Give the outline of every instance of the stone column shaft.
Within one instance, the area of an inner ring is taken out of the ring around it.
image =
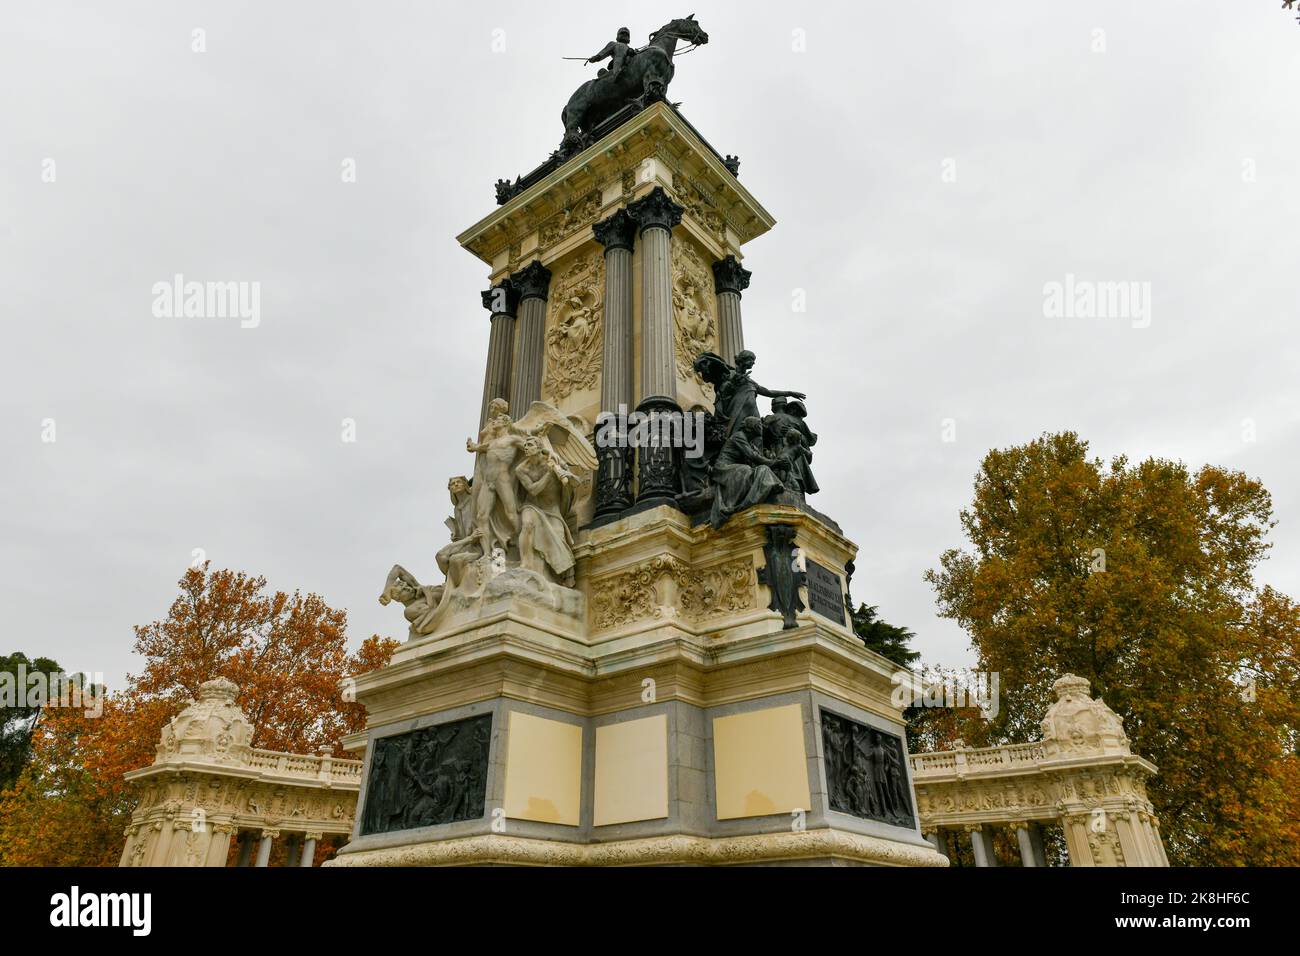
[[[638,410],[650,415],[681,414],[677,401],[673,303],[672,230],[681,220],[684,208],[673,201],[661,187],[657,186],[651,193],[628,206],[628,212],[639,226],[642,255],[641,388]],[[675,449],[658,443],[659,429],[652,428],[651,444],[638,449],[638,502],[655,501],[672,502],[679,489]]]
[[[268,867],[273,845],[274,837],[277,834],[272,831],[263,831],[258,850],[255,867],[263,868]]]
[[[486,421],[489,403],[498,397],[510,400],[518,294],[509,279],[482,293],[483,306],[491,312],[488,354],[485,374],[480,424],[480,431]]]
[[[748,287],[751,273],[742,267],[734,256],[729,256],[713,264],[719,327],[719,350],[721,357],[729,363],[733,363],[737,353],[744,349],[743,332],[741,318],[741,299],[743,291]]]
[[[544,359],[546,308],[551,272],[535,259],[531,264],[510,278],[520,297],[519,314],[518,348],[514,358],[513,375],[510,399],[511,413],[516,420],[524,415],[533,401],[540,400]]]
[[[1035,867],[1039,865],[1034,850],[1028,826],[1017,826],[1015,829],[1023,867]]]
[[[303,847],[300,864],[303,867],[309,868],[313,866],[317,844],[317,837],[313,834],[307,834]]]
[[[251,858],[253,842],[252,835],[246,831],[240,831],[238,839],[240,849],[236,864],[237,867],[249,867]]]
[[[971,842],[977,867],[993,867],[997,865],[991,832],[981,829],[971,829],[970,834]]]
[[[637,225],[626,209],[621,209],[593,227],[594,236],[605,248],[605,279],[603,321],[603,345],[601,387],[601,414],[616,416],[633,408],[633,303],[632,252]],[[622,444],[610,445],[602,440],[598,420],[597,453],[600,462],[596,490],[596,517],[621,513],[632,505],[632,451]]]

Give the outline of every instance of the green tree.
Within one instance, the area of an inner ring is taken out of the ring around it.
[[[41,657],[32,660],[19,651],[7,656],[0,656],[0,791],[10,788],[30,759],[32,733],[43,709],[38,705],[29,705],[30,699],[26,693],[27,679],[31,674],[49,675],[62,673],[59,665],[52,659]]]
[[[854,631],[863,641],[867,648],[878,653],[903,668],[911,668],[920,657],[920,653],[910,649],[909,644],[917,635],[907,628],[890,624],[880,619],[877,607],[863,603],[852,614],[852,626]]]
[[[1300,864],[1300,802],[1296,790],[1295,729],[1300,726],[1296,689],[1296,637],[1300,626],[1294,605],[1274,591],[1255,591],[1254,572],[1269,547],[1265,537],[1274,523],[1270,495],[1257,480],[1209,465],[1192,474],[1184,464],[1152,458],[1134,466],[1121,456],[1108,463],[1088,456],[1088,445],[1069,431],[987,454],[976,477],[973,503],[960,517],[969,548],[948,550],[927,577],[936,590],[940,613],[959,622],[969,634],[981,668],[1001,674],[1001,706],[994,721],[967,720],[963,737],[973,745],[1035,739],[1052,680],[1066,672],[1080,674],[1123,719],[1134,749],[1160,768],[1148,788],[1176,864]]]

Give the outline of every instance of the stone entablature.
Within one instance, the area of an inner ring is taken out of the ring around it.
[[[1002,826],[1027,835],[1022,840],[1027,865],[1033,865],[1028,847],[1037,839],[1034,824],[1060,824],[1064,833],[1072,865],[1168,866],[1155,813],[1146,793],[1146,781],[1158,769],[1150,762],[1132,753],[1120,719],[1099,699],[1091,698],[1087,680],[1068,674],[1052,685],[1057,698],[1042,721],[1043,741],[1022,744],[919,754],[910,757],[922,830],[931,835],[947,829],[969,832],[976,844],[976,859],[991,863],[991,849],[984,840],[992,827]]]
[[[322,755],[305,755],[251,748],[252,726],[237,705],[238,686],[220,677],[202,685],[199,696],[164,728],[154,764],[124,775],[140,796],[126,834],[121,866],[225,866],[232,838],[260,841],[259,865],[264,865],[274,839],[293,834],[308,866],[315,842],[327,835],[348,836],[352,830],[362,766],[361,761]]]
[[[686,210],[683,225],[717,260],[738,252],[739,247],[771,229],[775,221],[679,114],[666,104],[657,102],[456,237],[461,245],[491,267],[494,278],[500,278],[536,257],[548,265],[589,240],[591,226],[614,208],[649,193],[655,185],[663,185]]]

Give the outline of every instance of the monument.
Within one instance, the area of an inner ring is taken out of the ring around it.
[[[847,585],[856,548],[835,522],[812,507],[816,410],[836,397],[780,388],[744,343],[740,304],[751,279],[741,249],[774,227],[774,219],[738,180],[739,160],[716,151],[667,97],[677,56],[710,40],[693,16],[666,22],[638,49],[626,29],[587,62],[610,61],[567,100],[560,145],[537,170],[496,184],[497,208],[457,238],[487,269],[487,357],[479,421],[468,421],[464,474],[450,477],[446,541],[400,540],[379,600],[403,607],[410,634],[389,665],[356,680],[356,696],[368,713],[367,729],[344,744],[365,759],[353,838],[330,865],[511,864],[607,865],[728,863],[947,865],[920,833],[902,720],[890,700],[894,665],[865,648],[849,627]]]

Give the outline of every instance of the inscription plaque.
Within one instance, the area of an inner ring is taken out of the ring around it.
[[[824,617],[842,626],[845,624],[845,602],[839,576],[832,571],[811,560],[806,560],[807,574],[807,586],[810,609]]]
[[[485,812],[486,781],[492,717],[486,714],[375,740],[366,790],[362,834],[366,835],[481,818]]]
[[[904,763],[906,759],[901,739],[896,735],[873,728],[822,709],[821,716],[824,759],[830,810],[913,829],[915,822]]]

